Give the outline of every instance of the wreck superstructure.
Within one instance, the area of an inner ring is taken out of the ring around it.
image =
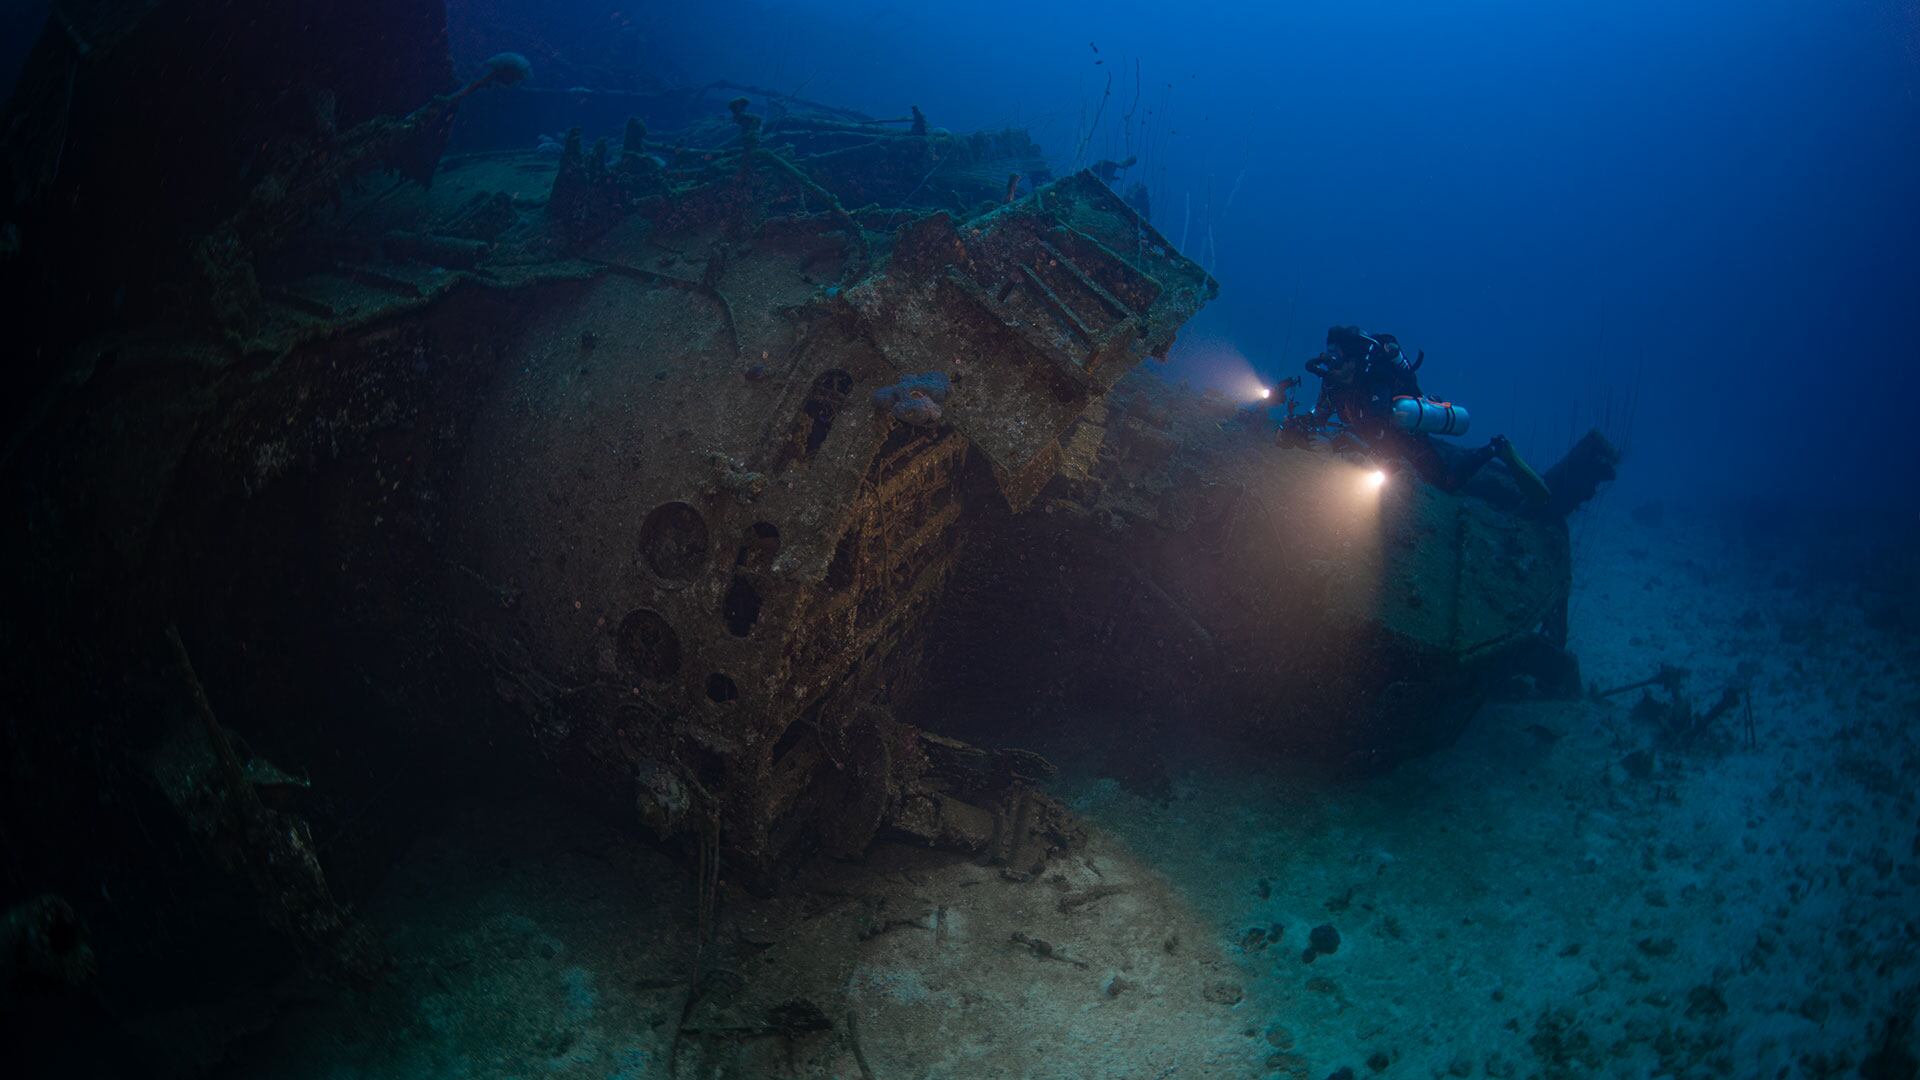
[[[501,664],[524,666],[562,693],[516,688],[546,746],[613,805],[638,805],[644,818],[671,835],[721,807],[720,842],[750,866],[822,844],[855,853],[893,816],[928,765],[914,735],[878,708],[904,694],[918,667],[923,628],[958,555],[969,459],[977,456],[1017,506],[1053,471],[1059,434],[1120,373],[1170,345],[1174,331],[1214,287],[1098,181],[1076,175],[963,223],[940,212],[903,223],[877,266],[849,281],[857,257],[837,215],[766,219],[752,234],[729,240],[723,221],[652,233],[637,249],[609,240],[587,250],[594,276],[563,304],[549,305],[513,329],[517,363],[477,412],[455,492],[450,558],[467,578],[464,623]],[[875,405],[874,394],[904,377],[943,374],[951,387],[939,424],[916,426]]]

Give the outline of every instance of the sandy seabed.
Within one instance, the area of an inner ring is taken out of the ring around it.
[[[1581,525],[1572,643],[1590,685],[1612,688],[1678,664],[1702,709],[1731,684],[1751,687],[1752,738],[1743,706],[1685,744],[1633,709],[1639,693],[1567,702],[1516,695],[1486,708],[1452,747],[1364,780],[1321,777],[1177,737],[1159,788],[1133,791],[1070,755],[1055,789],[1090,825],[1091,841],[1029,884],[939,853],[883,844],[862,862],[817,864],[780,899],[729,893],[700,964],[702,993],[687,1006],[696,919],[686,870],[593,819],[545,802],[452,806],[435,815],[366,913],[396,952],[394,977],[369,997],[289,1002],[278,1023],[243,1047],[229,1074],[301,1077],[843,1077],[853,1079],[1024,1077],[1910,1077],[1920,974],[1920,828],[1913,790],[1920,763],[1920,637],[1885,618],[1889,601],[1865,563],[1727,513],[1630,514],[1606,505]]]

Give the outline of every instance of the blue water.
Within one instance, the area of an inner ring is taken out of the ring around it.
[[[960,129],[1028,125],[1059,169],[1137,154],[1159,226],[1219,276],[1222,294],[1189,330],[1186,373],[1200,380],[1247,365],[1271,379],[1296,372],[1334,322],[1391,330],[1429,355],[1426,388],[1473,407],[1479,432],[1507,431],[1531,455],[1550,460],[1585,427],[1604,422],[1641,460],[1621,488],[1651,498],[1903,499],[1911,490],[1913,411],[1901,391],[1912,362],[1920,234],[1920,7],[1898,0],[1553,3],[1387,0],[1188,4],[1119,2],[903,4],[862,0],[641,6],[618,0],[541,5],[455,0],[453,41],[469,63],[502,47],[535,51],[517,30],[532,24],[564,64],[628,62],[643,77],[697,84],[723,77],[892,117],[918,103],[936,125]]]

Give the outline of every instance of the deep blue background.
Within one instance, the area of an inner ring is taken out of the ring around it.
[[[911,102],[951,129],[1030,124],[1058,165],[1070,166],[1111,71],[1114,91],[1082,159],[1143,151],[1159,226],[1216,271],[1223,292],[1186,337],[1201,354],[1237,351],[1270,378],[1297,369],[1332,321],[1392,330],[1429,353],[1426,388],[1476,408],[1476,437],[1505,429],[1544,464],[1587,424],[1606,418],[1633,451],[1622,485],[1643,495],[1899,501],[1919,495],[1920,388],[1911,379],[1920,347],[1920,6],[1908,0],[1609,0],[1603,3],[1371,0],[1196,5],[1111,2],[934,4],[729,2],[631,11],[593,0],[576,5],[586,25],[617,9],[642,65],[669,81],[729,78],[896,116]],[[454,0],[455,22],[498,0]],[[1129,125],[1137,61],[1141,104]]]
[[[1426,388],[1473,408],[1477,438],[1505,429],[1542,465],[1588,424],[1601,421],[1632,450],[1622,486],[1642,496],[1905,502],[1920,494],[1920,387],[1913,382],[1920,328],[1920,3],[1910,0],[1609,0],[1603,3],[1391,0],[1300,0],[1278,3],[911,3],[712,0],[698,4],[593,0],[450,0],[451,37],[463,72],[501,48],[536,56],[535,83],[625,86],[739,80],[894,117],[915,103],[948,129],[1030,125],[1060,168],[1138,152],[1162,230],[1217,273],[1223,292],[1188,333],[1173,373],[1229,381],[1237,363],[1272,379],[1297,369],[1333,321],[1391,330],[1429,354]],[[9,67],[24,45],[23,25],[9,24]]]

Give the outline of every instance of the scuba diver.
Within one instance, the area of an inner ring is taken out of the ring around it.
[[[1328,330],[1325,351],[1307,363],[1305,370],[1322,378],[1321,394],[1310,414],[1288,417],[1280,433],[1281,445],[1305,446],[1337,418],[1345,429],[1333,437],[1333,444],[1356,443],[1367,453],[1405,458],[1423,478],[1449,494],[1462,488],[1492,457],[1501,456],[1530,497],[1544,501],[1549,494],[1545,484],[1521,458],[1504,435],[1496,435],[1484,446],[1454,461],[1442,453],[1429,435],[1462,435],[1470,422],[1465,408],[1424,396],[1416,375],[1424,360],[1424,350],[1409,362],[1395,336],[1385,333],[1367,333],[1354,326],[1334,326]]]

